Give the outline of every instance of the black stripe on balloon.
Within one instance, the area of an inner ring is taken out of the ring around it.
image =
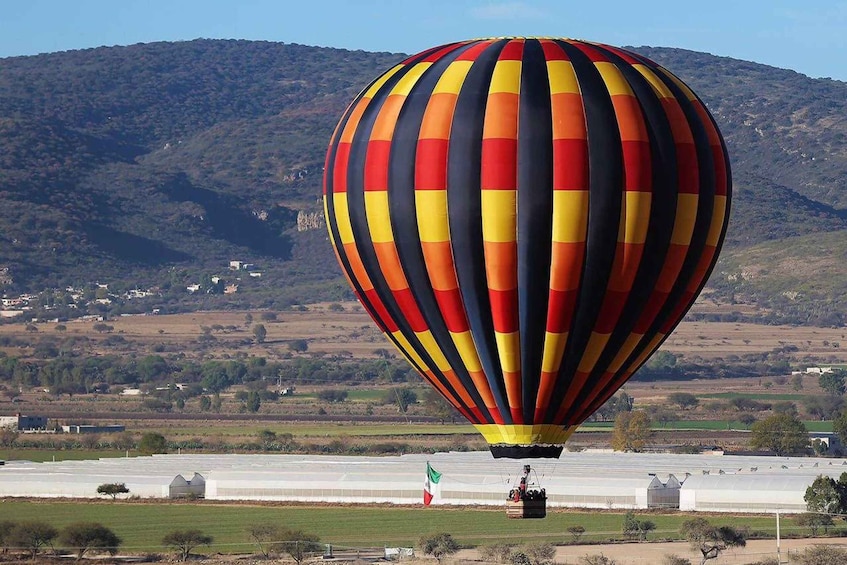
[[[352,285],[364,307],[375,321],[386,336],[397,348],[402,350],[400,344],[394,336],[388,332],[384,321],[377,315],[376,310],[365,293],[363,288],[355,277],[354,272],[341,242],[341,238],[336,217],[335,218],[333,201],[334,165],[340,143],[341,135],[351,116],[355,107],[367,91],[378,79],[375,79],[369,86],[362,91],[348,108],[345,114],[339,122],[337,138],[328,151],[329,156],[325,172],[326,182],[326,189],[325,196],[327,200],[327,226],[332,234],[339,260],[343,269],[347,272]],[[409,363],[423,376],[424,368],[418,365],[412,358],[408,358]],[[389,81],[383,88],[391,88],[396,81]]]
[[[591,60],[579,49],[564,41],[556,41],[571,61],[582,95],[586,121],[589,168],[589,207],[585,258],[570,333],[552,395],[545,422],[553,423],[572,381],[597,319],[605,294],[616,250],[621,210],[621,199],[623,180],[621,141],[611,97],[601,76]]]
[[[500,40],[484,50],[473,63],[463,83],[457,99],[448,148],[447,195],[451,244],[458,282],[471,332],[480,361],[504,424],[512,424],[511,412],[506,396],[504,381],[498,355],[485,270],[481,207],[481,162],[483,126],[489,86],[497,59],[507,40]]]
[[[691,240],[682,266],[676,281],[655,320],[623,366],[630,367],[645,350],[682,300],[687,287],[694,274],[704,250],[714,208],[715,182],[715,166],[707,133],[696,110],[682,90],[654,65],[639,57],[670,90],[682,109],[692,133],[697,157],[699,178],[698,208]],[[673,328],[681,321],[682,317],[672,322],[673,326],[661,342],[668,338]],[[696,298],[696,294],[688,305]]]
[[[649,83],[642,74],[613,52],[594,46],[599,51],[620,70],[639,103],[645,123],[650,146],[651,166],[651,206],[648,227],[641,260],[625,305],[606,346],[589,378],[588,383],[601,383],[603,375],[630,335],[651,296],[666,261],[674,226],[677,204],[678,182],[678,167],[675,140],[665,109]],[[581,407],[590,407],[600,398],[613,394],[621,384],[614,378],[601,388],[585,387],[576,404]],[[578,423],[588,417],[590,413],[583,412],[567,423]]]
[[[407,97],[398,117],[392,141],[389,161],[388,200],[391,223],[399,259],[411,292],[438,346],[453,369],[465,390],[479,408],[484,422],[494,423],[452,340],[433,293],[426,267],[419,236],[415,197],[415,160],[421,124],[433,90],[447,66],[471,46],[466,45],[438,59],[420,78]]]
[[[525,422],[531,422],[534,417],[541,371],[548,305],[552,235],[553,144],[551,98],[546,59],[539,40],[527,40],[524,46],[519,103],[517,162],[517,269],[523,414]]]
[[[332,240],[343,270],[349,275],[349,279],[358,298],[366,310],[385,335],[390,336],[384,323],[377,314],[375,309],[365,294],[362,287],[353,275],[353,271],[343,247],[334,210],[334,181],[335,161],[343,132],[355,108],[366,92],[377,80],[376,78],[362,91],[348,107],[338,124],[336,137],[331,142],[328,148],[324,176],[324,196],[326,200],[326,220],[328,229],[332,236]]]
[[[363,114],[351,142],[349,162],[347,171],[348,207],[354,239],[363,266],[373,283],[376,294],[380,297],[385,308],[416,354],[420,357],[441,385],[450,392],[469,419],[473,420],[472,413],[456,394],[455,390],[436,365],[429,354],[421,344],[406,320],[381,272],[369,230],[366,212],[364,194],[365,159],[370,135],[379,112],[390,92],[392,86],[414,66],[415,62],[411,62],[403,69],[394,74],[373,98]]]

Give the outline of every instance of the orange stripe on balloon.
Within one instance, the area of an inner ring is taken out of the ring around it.
[[[488,285],[489,289],[498,290],[508,290],[517,288],[517,247],[515,242],[494,242],[484,241],[485,266]]]
[[[458,284],[452,254],[449,241],[443,242],[422,242],[421,245],[427,270],[432,288],[436,290],[452,290],[458,288]]]

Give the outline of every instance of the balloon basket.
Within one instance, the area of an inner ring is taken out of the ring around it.
[[[506,517],[514,519],[538,519],[546,517],[546,499],[530,500],[506,501]]]

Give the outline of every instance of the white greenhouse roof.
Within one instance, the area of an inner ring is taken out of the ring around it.
[[[459,452],[378,457],[299,455],[168,454],[145,457],[38,463],[11,461],[0,469],[0,496],[97,497],[96,488],[102,483],[124,482],[132,494],[144,497],[168,497],[168,487],[178,474],[188,479],[199,473],[205,480],[205,494],[208,499],[229,500],[233,499],[420,504],[427,460],[442,476],[437,504],[500,504],[520,476],[524,464],[531,464],[540,485],[546,489],[549,506],[640,508],[648,506],[647,489],[656,477],[665,484],[672,473],[682,484],[679,497],[682,508],[719,511],[746,508],[765,511],[784,503],[786,511],[803,511],[797,506],[806,488],[819,473],[837,477],[847,469],[846,459],[832,459],[713,455],[641,454],[588,451],[563,453],[559,460],[523,460],[493,459],[488,452]]]

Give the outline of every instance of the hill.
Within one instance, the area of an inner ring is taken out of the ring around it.
[[[404,55],[249,41],[200,40],[103,48],[3,59],[0,68],[0,274],[4,292],[17,293],[109,282],[112,288],[154,287],[158,306],[175,310],[188,307],[284,307],[293,303],[349,297],[320,223],[319,195],[325,145],[339,115],[358,90]],[[635,49],[669,68],[692,86],[713,112],[727,140],[733,164],[736,196],[727,247],[711,286],[727,300],[767,303],[769,320],[820,322],[807,310],[838,302],[833,281],[845,275],[843,256],[822,254],[816,280],[831,280],[813,294],[793,287],[795,278],[779,278],[767,269],[758,270],[755,287],[735,275],[756,250],[779,249],[785,253],[809,251],[793,241],[815,242],[821,233],[836,239],[847,227],[847,190],[847,83],[809,78],[789,70],[679,49],[641,47]],[[222,291],[207,281],[216,274],[239,286],[237,294],[186,295],[185,285],[202,282],[206,290]],[[256,265],[262,277],[235,276],[225,268],[233,258]],[[774,298],[796,293],[790,303]]]

